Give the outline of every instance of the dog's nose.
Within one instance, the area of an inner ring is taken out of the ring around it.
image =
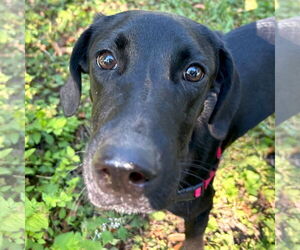
[[[118,194],[130,194],[134,196],[139,196],[143,192],[145,187],[155,178],[155,174],[146,166],[141,166],[131,162],[125,162],[117,160],[97,160],[94,164],[94,168],[98,184],[101,190],[109,193],[113,191]]]

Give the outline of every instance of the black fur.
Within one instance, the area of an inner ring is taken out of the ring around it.
[[[203,248],[202,236],[206,227],[214,193],[211,184],[204,195],[194,201],[184,202],[173,201],[181,181],[192,184],[195,180],[182,172],[193,169],[199,177],[206,178],[209,169],[216,164],[216,150],[221,145],[223,150],[236,139],[274,112],[274,42],[265,38],[264,34],[274,33],[274,20],[264,20],[269,24],[269,28],[258,32],[256,23],[241,27],[228,34],[222,35],[186,18],[170,14],[140,11],[130,11],[111,16],[99,16],[89,28],[81,35],[74,48],[70,62],[71,78],[61,91],[62,105],[66,115],[73,115],[78,107],[81,88],[81,73],[88,73],[91,79],[92,115],[92,136],[87,148],[84,165],[84,175],[90,200],[93,204],[104,209],[114,209],[122,212],[148,212],[152,209],[168,209],[186,220],[187,249]],[[111,181],[120,189],[119,193],[101,184],[94,169],[99,161],[106,158],[133,163],[149,173],[154,178],[134,194],[130,188],[123,184],[122,169],[115,173],[120,179]],[[111,50],[118,61],[118,67],[114,70],[103,70],[96,65],[96,58],[101,50]],[[200,64],[205,72],[205,78],[198,82],[187,82],[182,76],[185,69],[192,63]],[[204,162],[197,168],[193,167],[195,162]]]

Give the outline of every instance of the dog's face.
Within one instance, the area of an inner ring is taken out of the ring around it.
[[[73,51],[70,64],[71,77],[61,92],[62,102],[66,115],[72,115],[78,107],[81,87],[81,73],[88,73],[91,81],[90,92],[92,103],[92,135],[88,145],[84,162],[84,176],[90,200],[96,206],[105,209],[112,209],[122,212],[149,212],[155,209],[162,209],[167,207],[176,194],[184,166],[180,162],[189,160],[190,154],[189,147],[194,129],[198,121],[204,129],[208,128],[212,136],[220,140],[226,135],[232,115],[221,115],[224,104],[233,113],[234,100],[228,101],[232,87],[233,63],[218,37],[205,27],[182,17],[160,13],[133,11],[111,16],[98,16],[94,22],[81,36],[77,42]]]

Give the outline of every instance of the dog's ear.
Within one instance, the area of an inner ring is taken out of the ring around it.
[[[69,68],[70,72],[70,76],[65,85],[61,88],[60,93],[60,98],[63,109],[66,116],[70,116],[74,115],[80,103],[81,89],[81,73],[88,73],[88,63],[87,58],[88,48],[90,40],[92,33],[92,27],[90,27],[82,33],[80,37],[77,41],[73,49],[70,60]]]
[[[231,124],[238,107],[240,99],[240,86],[238,74],[235,67],[232,57],[228,50],[222,45],[219,49],[218,55],[219,59],[219,65],[217,74],[215,82],[213,83],[214,89],[217,93],[217,100],[213,111],[208,121],[208,127],[210,132],[213,137],[219,140],[224,140],[228,133]]]

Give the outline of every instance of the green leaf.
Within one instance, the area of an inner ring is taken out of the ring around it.
[[[12,152],[13,149],[11,148],[6,148],[8,149],[1,150],[0,153],[0,159],[2,159]]]
[[[20,211],[21,212],[15,212],[8,215],[7,217],[1,218],[0,231],[5,232],[17,232],[24,228],[25,220],[25,214]]]
[[[130,225],[134,228],[139,228],[145,225],[145,221],[141,218],[137,216],[134,216],[134,217],[131,222]]]
[[[62,219],[66,216],[66,209],[62,208],[61,210],[60,208],[59,214],[59,218]]]
[[[0,235],[0,249],[4,249],[2,247],[3,240],[3,236],[1,232]]]
[[[34,199],[30,200],[26,198],[25,204],[26,208],[25,210],[26,212],[26,221],[25,225],[26,227],[26,231],[34,232],[38,232],[42,230],[47,228],[49,223],[48,217],[48,213],[43,202],[38,202]]]
[[[67,233],[61,234],[56,237],[54,243],[52,247],[53,250],[99,250],[103,249],[102,245],[98,242],[90,240],[85,239],[80,233],[69,232]]]
[[[36,150],[36,148],[32,148],[25,151],[25,159],[30,157]]]
[[[119,238],[124,241],[126,240],[128,236],[128,232],[126,228],[122,227],[120,227],[117,232],[118,238]]]
[[[80,242],[82,239],[82,238],[79,233],[69,232],[67,233],[61,234],[56,237],[54,243],[52,247],[53,250],[65,250],[80,249]]]
[[[25,167],[25,175],[34,175],[35,174],[35,170],[32,168]]]
[[[75,151],[73,149],[73,147],[72,149],[69,145],[66,149],[67,157],[68,155],[71,159],[75,154]]]
[[[31,135],[32,140],[36,143],[34,144],[39,144],[39,143],[41,139],[41,133],[35,133]]]
[[[18,141],[20,137],[20,133],[11,133],[9,136],[9,138],[12,144],[16,144]]]
[[[49,223],[48,218],[48,214],[39,212],[41,213],[38,213],[34,214],[28,218],[26,218],[26,229],[27,231],[36,232],[40,231],[47,228]]]
[[[7,199],[7,200],[0,196],[0,218],[3,218],[7,216],[11,213],[11,210],[14,204],[14,201],[13,201],[9,199]]]
[[[103,249],[102,244],[101,246],[100,242],[98,242],[90,240],[84,240],[80,242],[81,248],[81,249],[86,250],[99,250]]]
[[[54,139],[53,136],[49,135],[51,134],[44,133],[45,141],[46,139],[47,144],[52,145],[54,143]]]
[[[157,211],[159,212],[155,212],[151,214],[151,217],[156,220],[159,221],[163,220],[165,218],[166,214],[162,211]]]
[[[4,175],[11,174],[11,173],[10,169],[6,167],[7,168],[1,167],[0,168],[0,175]]]
[[[108,243],[112,242],[114,239],[114,238],[111,232],[109,231],[104,231],[101,235],[102,241],[104,246],[105,245]]]

